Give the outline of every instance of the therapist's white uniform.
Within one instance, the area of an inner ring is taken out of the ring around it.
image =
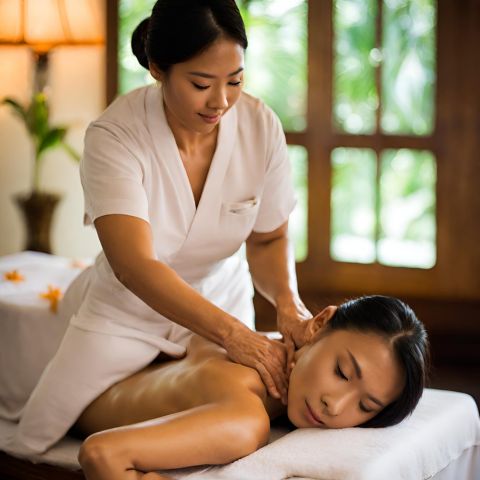
[[[92,224],[96,218],[109,214],[125,214],[145,219],[151,226],[156,257],[176,271],[185,281],[212,302],[254,329],[253,288],[245,259],[235,254],[252,231],[270,233],[285,222],[295,205],[285,138],[280,122],[273,112],[259,100],[243,93],[236,104],[221,118],[216,149],[198,207],[196,207],[190,184],[173,135],[166,121],[161,87],[150,85],[118,98],[86,131],[84,155],[81,164],[81,176],[85,197],[85,224]],[[60,347],[44,372],[24,409],[14,442],[28,453],[45,451],[65,434],[87,405],[113,384],[149,364],[162,351],[177,358],[184,355],[191,332],[157,313],[121,284],[114,275],[102,251],[93,266],[82,273],[69,288],[65,300],[78,307],[73,309],[70,324]]]

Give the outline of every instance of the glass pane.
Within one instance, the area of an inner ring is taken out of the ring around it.
[[[349,133],[371,133],[375,131],[376,125],[376,111],[378,107],[378,97],[375,84],[375,69],[380,59],[380,52],[375,47],[375,20],[377,13],[377,0],[336,0],[334,15],[334,70],[333,93],[334,124],[337,129]]]
[[[432,132],[434,124],[435,49],[436,0],[384,0],[383,29],[383,41],[384,57],[382,71],[382,103],[381,126],[384,131],[389,133],[426,135]]]
[[[306,128],[307,58],[307,0],[244,0],[238,2],[246,25],[249,44],[246,54],[245,83],[246,91],[260,98],[278,114],[286,131],[300,131]]]
[[[332,181],[331,204],[331,238],[330,249],[332,258],[336,260],[363,263],[370,263],[375,261],[375,214],[376,156],[374,151],[369,149],[339,148],[332,151]]]
[[[400,150],[386,150],[381,157],[380,196],[381,200],[380,219],[380,235],[378,253],[379,262],[388,265],[427,268],[434,267],[436,260],[436,218],[435,214],[436,204],[435,195],[436,173],[436,163],[432,152],[402,149]]]
[[[308,185],[307,176],[308,172],[307,155],[307,150],[301,146],[288,146],[289,156],[291,162],[293,178],[297,200],[297,204],[289,219],[289,231],[290,237],[294,243],[295,249],[295,257],[297,262],[305,260],[308,252],[308,241],[307,237],[308,233],[307,221],[308,215]]]
[[[118,40],[119,44],[118,49],[119,87],[119,94],[122,94],[149,83],[153,83],[154,81],[149,72],[139,64],[131,49],[131,37],[135,28],[145,18],[149,16],[156,0],[120,0],[119,5],[119,35]]]

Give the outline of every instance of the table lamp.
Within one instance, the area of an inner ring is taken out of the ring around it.
[[[101,9],[103,4],[102,0],[0,0],[0,45],[12,45],[27,46],[31,48],[35,57],[35,73],[34,92],[44,92],[47,80],[49,51],[56,46],[89,45],[104,44],[104,28]]]

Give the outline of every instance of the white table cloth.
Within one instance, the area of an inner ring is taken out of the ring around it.
[[[89,262],[85,260],[76,261],[69,259],[37,252],[21,252],[0,258],[0,418],[17,420],[28,397],[36,384],[41,373],[57,348],[68,324],[70,313],[67,305],[60,301],[57,313],[50,311],[50,302],[39,295],[47,292],[49,286],[58,287],[64,292],[70,283]],[[6,279],[5,275],[15,270],[23,277],[23,281],[14,282]]]

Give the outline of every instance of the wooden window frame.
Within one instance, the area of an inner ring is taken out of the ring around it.
[[[330,257],[330,231],[331,151],[337,147],[358,148],[368,148],[374,150],[378,158],[381,150],[404,148],[430,150],[439,159],[437,132],[436,128],[429,136],[391,135],[382,133],[377,129],[375,133],[370,135],[361,135],[342,133],[335,130],[332,117],[333,105],[334,34],[333,29],[334,6],[332,0],[319,2],[309,0],[308,21],[308,107],[307,130],[301,139],[309,154],[309,201],[308,248],[309,254],[305,262],[298,265],[300,286],[307,290],[336,291],[349,291],[363,293],[403,294],[408,295],[415,294],[426,295],[431,294],[440,282],[440,272],[443,257],[442,252],[437,250],[437,263],[432,269],[424,269],[386,266],[377,262],[369,264],[336,261]],[[377,19],[377,42],[381,34],[381,7]],[[378,88],[380,81],[377,69],[376,82]],[[294,143],[297,139],[289,138],[288,141]],[[437,249],[441,246],[437,243]]]
[[[378,132],[372,135],[354,135],[335,132],[332,121],[333,35],[333,0],[308,0],[308,57],[307,128],[302,132],[286,132],[287,144],[304,146],[308,153],[308,257],[297,265],[299,288],[305,292],[364,294],[374,293],[420,297],[480,300],[480,197],[477,186],[480,182],[478,154],[480,150],[480,94],[475,79],[479,77],[473,60],[478,53],[475,46],[480,44],[480,0],[442,0],[437,3],[437,31],[436,60],[437,78],[435,96],[435,127],[433,133],[427,136],[389,135]],[[336,147],[371,148],[377,153],[385,149],[411,148],[430,151],[435,155],[437,167],[436,203],[437,236],[436,240],[437,262],[432,269],[394,267],[378,264],[360,264],[335,261],[330,256],[330,228],[331,152]],[[114,98],[118,89],[117,47],[118,43],[118,0],[107,0],[107,103]]]

